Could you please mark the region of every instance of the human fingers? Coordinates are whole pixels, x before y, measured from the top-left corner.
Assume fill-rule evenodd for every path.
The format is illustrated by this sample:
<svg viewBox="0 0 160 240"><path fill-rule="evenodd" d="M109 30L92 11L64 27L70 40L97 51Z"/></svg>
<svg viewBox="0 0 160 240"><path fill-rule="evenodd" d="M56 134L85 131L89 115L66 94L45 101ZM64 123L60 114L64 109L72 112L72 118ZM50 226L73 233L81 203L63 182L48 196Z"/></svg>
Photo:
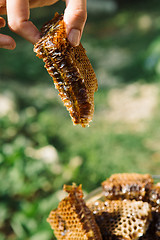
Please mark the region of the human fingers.
<svg viewBox="0 0 160 240"><path fill-rule="evenodd" d="M1 7L4 6L2 7L6 6L6 0L0 0L0 7Z"/></svg>
<svg viewBox="0 0 160 240"><path fill-rule="evenodd" d="M79 45L83 30L87 17L87 13L86 0L66 0L66 8L64 14L64 21L66 25L66 27L67 35L68 39L73 46L75 46Z"/></svg>
<svg viewBox="0 0 160 240"><path fill-rule="evenodd" d="M42 7L51 5L57 2L58 1L60 0L44 0L46 1L38 0L29 0L30 8Z"/></svg>
<svg viewBox="0 0 160 240"><path fill-rule="evenodd" d="M2 34L0 34L0 48L3 48L12 50L16 47L16 43L15 43L14 39L9 36ZM5 27L6 24L4 19L1 17L0 18L0 28Z"/></svg>
<svg viewBox="0 0 160 240"><path fill-rule="evenodd" d="M6 0L0 0L0 14L2 15L6 14Z"/></svg>
<svg viewBox="0 0 160 240"><path fill-rule="evenodd" d="M27 0L6 0L7 6L7 10L8 24L11 30L24 38L34 44L38 41L40 37L40 33L33 23L30 21L29 20L30 14L29 5L29 1Z"/></svg>
<svg viewBox="0 0 160 240"><path fill-rule="evenodd" d="M57 2L58 1L60 0L44 0L46 1L38 0L29 0L29 7L32 8L40 7L49 6ZM2 15L6 14L6 0L0 0L0 14Z"/></svg>
<svg viewBox="0 0 160 240"><path fill-rule="evenodd" d="M1 28L5 27L6 23L5 21L1 16L0 19L0 28Z"/></svg>
<svg viewBox="0 0 160 240"><path fill-rule="evenodd" d="M14 40L14 39L7 35L1 34L0 35L0 48L10 49L11 50L15 49L16 45L15 41Z"/></svg>

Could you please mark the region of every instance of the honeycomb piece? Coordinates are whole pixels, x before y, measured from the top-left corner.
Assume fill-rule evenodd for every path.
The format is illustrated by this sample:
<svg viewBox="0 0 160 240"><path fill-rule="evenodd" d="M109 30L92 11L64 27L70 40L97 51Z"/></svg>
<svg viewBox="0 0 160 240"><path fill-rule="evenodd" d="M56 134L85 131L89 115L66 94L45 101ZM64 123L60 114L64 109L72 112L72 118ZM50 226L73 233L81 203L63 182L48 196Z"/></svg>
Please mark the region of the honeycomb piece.
<svg viewBox="0 0 160 240"><path fill-rule="evenodd" d="M139 240L160 240L160 238L154 234L155 235L148 233L143 236L144 237L139 238Z"/></svg>
<svg viewBox="0 0 160 240"><path fill-rule="evenodd" d="M96 201L96 202L88 205L88 206L93 213L95 217L97 223L99 227L102 234L103 239L106 240L135 240L142 236L146 231L148 227L149 223L151 219L151 212L150 205L146 202L131 200L107 200L104 202L100 201Z"/></svg>
<svg viewBox="0 0 160 240"><path fill-rule="evenodd" d="M152 208L153 210L159 212L160 214L160 183L156 183L158 184L154 185L149 193L149 202L152 206Z"/></svg>
<svg viewBox="0 0 160 240"><path fill-rule="evenodd" d="M131 173L124 173L122 174L113 174L110 178L103 182L102 181L102 185L104 192L104 193L107 199L111 199L115 200L122 199L128 199L133 200L131 199L139 200L148 201L148 194L153 185L153 181L152 177L148 174L142 175L143 174Z"/></svg>
<svg viewBox="0 0 160 240"><path fill-rule="evenodd" d="M145 234L139 239L142 240L160 240L160 213L156 212L152 212L152 222L151 222L147 231L146 234Z"/></svg>
<svg viewBox="0 0 160 240"><path fill-rule="evenodd" d="M59 92L59 94L64 104L69 112L71 117L74 124L79 124L83 127L87 126L93 117L94 109L94 94L98 87L96 76L90 62L81 43L78 47L72 47L66 37L66 33L65 26L63 19L63 15L56 13L54 18L43 26L42 31L42 38L35 44L34 48L34 52L36 52L38 57L43 59L46 68L48 72L53 79L56 88Z"/></svg>
<svg viewBox="0 0 160 240"><path fill-rule="evenodd" d="M54 230L54 233L58 240L62 240L60 239L67 240L102 240L101 234L99 229L94 218L93 214L86 205L83 198L83 194L82 192L81 185L77 187L75 184L71 186L64 185L64 190L68 192L70 194L60 202L57 209L52 211L51 212L48 219L47 220L50 224L52 229Z"/></svg>

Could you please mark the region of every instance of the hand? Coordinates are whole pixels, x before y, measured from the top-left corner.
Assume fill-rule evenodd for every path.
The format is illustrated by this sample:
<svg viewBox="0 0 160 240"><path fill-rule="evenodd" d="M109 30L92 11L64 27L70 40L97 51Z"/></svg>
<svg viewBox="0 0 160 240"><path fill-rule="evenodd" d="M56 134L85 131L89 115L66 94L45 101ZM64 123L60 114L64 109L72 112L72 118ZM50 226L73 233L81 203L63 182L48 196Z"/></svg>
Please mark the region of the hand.
<svg viewBox="0 0 160 240"><path fill-rule="evenodd" d="M14 39L9 36L2 34L0 34L0 48L10 49L14 49L16 45L15 41L14 40ZM0 18L0 28L1 28L5 27L6 23L4 19L1 17ZM0 6L0 13L1 14L3 14L3 11L1 11L2 10Z"/></svg>
<svg viewBox="0 0 160 240"><path fill-rule="evenodd" d="M79 45L82 34L87 17L87 10L86 1L88 0L66 0L66 8L64 14L64 21L66 25L66 30L68 39L73 46L75 46Z"/></svg>
<svg viewBox="0 0 160 240"><path fill-rule="evenodd" d="M58 1L59 0L44 0L46 1L38 0L0 0L0 10L2 11L1 15L2 14L7 12L8 20L8 24L11 30L29 41L34 44L38 41L40 37L40 33L33 23L30 20L29 22L30 8L35 7L41 7L54 4L54 3ZM66 24L66 30L68 39L71 43L71 44L75 46L79 44L87 16L86 4L86 0L66 0L66 8L64 14L64 20Z"/></svg>

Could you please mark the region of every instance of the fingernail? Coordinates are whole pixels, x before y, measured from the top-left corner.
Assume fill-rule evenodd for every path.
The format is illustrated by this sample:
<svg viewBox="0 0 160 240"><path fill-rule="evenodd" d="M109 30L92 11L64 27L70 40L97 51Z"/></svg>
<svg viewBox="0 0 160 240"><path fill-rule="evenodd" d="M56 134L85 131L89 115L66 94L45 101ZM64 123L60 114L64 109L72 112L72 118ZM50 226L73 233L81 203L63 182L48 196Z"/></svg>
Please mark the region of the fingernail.
<svg viewBox="0 0 160 240"><path fill-rule="evenodd" d="M12 50L14 50L16 46L15 43L14 45L10 45L9 49Z"/></svg>
<svg viewBox="0 0 160 240"><path fill-rule="evenodd" d="M1 46L2 48L10 50L14 50L16 46L16 44L14 43L12 44L10 44Z"/></svg>
<svg viewBox="0 0 160 240"><path fill-rule="evenodd" d="M69 32L68 39L71 44L71 45L76 46L78 46L80 42L80 37L81 35L80 30L76 29L73 29Z"/></svg>
<svg viewBox="0 0 160 240"><path fill-rule="evenodd" d="M2 46L0 47L8 50L14 50L12 49L16 48L10 45L4 45L6 46Z"/></svg>
<svg viewBox="0 0 160 240"><path fill-rule="evenodd" d="M39 31L37 35L36 33L33 43L32 41L33 45L39 41L41 37L41 35Z"/></svg>

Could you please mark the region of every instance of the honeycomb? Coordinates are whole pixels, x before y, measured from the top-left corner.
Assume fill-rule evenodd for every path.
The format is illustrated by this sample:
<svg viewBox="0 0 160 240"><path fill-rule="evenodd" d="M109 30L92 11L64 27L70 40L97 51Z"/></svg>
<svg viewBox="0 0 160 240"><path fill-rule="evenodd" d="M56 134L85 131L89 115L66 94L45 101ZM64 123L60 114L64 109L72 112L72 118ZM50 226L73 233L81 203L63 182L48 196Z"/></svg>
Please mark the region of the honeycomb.
<svg viewBox="0 0 160 240"><path fill-rule="evenodd" d="M160 240L160 183L154 184L151 176L147 174L143 175L137 174L115 174L101 184L107 187L109 193L104 198L103 192L97 192L99 197L97 199L95 194L90 194L91 198L84 199L81 185L77 187L74 183L72 186L64 185L64 190L69 193L68 197L64 198L59 204L56 210L51 211L48 220L58 240L64 239L71 240L87 240L85 239L107 240Z"/></svg>
<svg viewBox="0 0 160 240"><path fill-rule="evenodd" d="M158 183L154 186L153 186L149 193L149 202L152 206L152 209L155 211L160 213L160 183Z"/></svg>
<svg viewBox="0 0 160 240"><path fill-rule="evenodd" d="M111 200L128 199L133 200L131 199L139 200L148 201L148 196L149 192L153 186L153 181L152 177L148 174L143 174L145 175L134 173L125 173L121 174L114 174L108 179L101 183L104 191L104 194L106 198Z"/></svg>
<svg viewBox="0 0 160 240"><path fill-rule="evenodd" d="M106 200L105 202L99 201L97 201L94 203L89 204L88 206L93 213L95 217L97 223L100 228L101 233L104 240L123 239L127 240L138 239L145 233L148 227L149 223L151 219L151 210L149 204L146 202L131 200Z"/></svg>
<svg viewBox="0 0 160 240"><path fill-rule="evenodd" d="M142 240L160 240L160 214L157 212L152 212L152 222L151 222L147 231L146 234L145 234L139 239Z"/></svg>
<svg viewBox="0 0 160 240"><path fill-rule="evenodd" d="M86 54L86 52L81 43L76 47L71 46L71 45L67 39L66 34L65 25L63 20L63 16L56 13L53 19L44 25L41 31L42 35L41 39L34 45L34 52L36 52L38 57L43 59L45 63L45 67L50 75L53 79L56 88L59 92L59 94L64 104L69 112L71 117L74 124L79 124L83 127L87 126L91 121L93 117L94 109L94 94L98 87L96 76L89 60Z"/></svg>
<svg viewBox="0 0 160 240"><path fill-rule="evenodd" d="M82 192L81 185L77 187L74 183L72 186L70 186L64 185L64 190L68 192L70 194L60 202L57 209L52 211L51 212L48 219L47 220L50 224L52 229L54 229L54 233L57 238L57 239L62 240L60 239L73 240L102 240L101 234L99 229L93 216L93 214L86 205L83 198L83 194Z"/></svg>

